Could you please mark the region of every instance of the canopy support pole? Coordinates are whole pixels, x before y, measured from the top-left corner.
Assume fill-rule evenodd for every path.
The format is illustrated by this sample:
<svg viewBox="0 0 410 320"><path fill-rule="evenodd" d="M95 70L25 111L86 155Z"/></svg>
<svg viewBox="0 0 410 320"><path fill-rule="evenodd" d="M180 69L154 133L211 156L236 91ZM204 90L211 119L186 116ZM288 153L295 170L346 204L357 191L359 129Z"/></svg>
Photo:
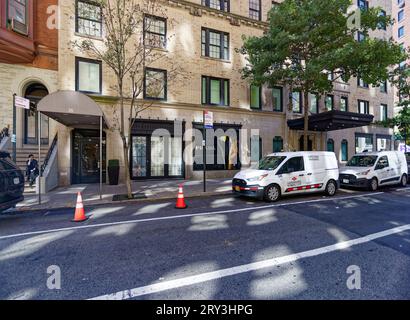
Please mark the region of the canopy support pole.
<svg viewBox="0 0 410 320"><path fill-rule="evenodd" d="M38 181L38 202L40 206L42 201L41 196L41 179L42 175L41 156L41 112L37 111L38 117L38 138L37 136L38 144L38 167L39 173L37 181Z"/></svg>
<svg viewBox="0 0 410 320"><path fill-rule="evenodd" d="M100 162L100 200L104 199L103 198L102 192L103 184L103 118L104 117L100 116L100 149L99 147L100 155L99 154Z"/></svg>

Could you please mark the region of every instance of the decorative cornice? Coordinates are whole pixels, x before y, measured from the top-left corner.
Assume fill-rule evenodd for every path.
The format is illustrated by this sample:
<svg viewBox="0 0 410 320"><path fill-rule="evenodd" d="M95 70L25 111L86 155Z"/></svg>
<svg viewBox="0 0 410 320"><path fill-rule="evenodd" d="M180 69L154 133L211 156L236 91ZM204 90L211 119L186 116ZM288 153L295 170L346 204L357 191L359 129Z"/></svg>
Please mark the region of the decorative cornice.
<svg viewBox="0 0 410 320"><path fill-rule="evenodd" d="M264 21L259 21L243 16L227 12L222 11L204 6L184 0L162 0L170 6L176 7L188 10L192 15L201 17L206 14L206 15L218 17L223 18L227 20L234 26L238 26L245 25L253 27L264 30L266 30L269 24Z"/></svg>

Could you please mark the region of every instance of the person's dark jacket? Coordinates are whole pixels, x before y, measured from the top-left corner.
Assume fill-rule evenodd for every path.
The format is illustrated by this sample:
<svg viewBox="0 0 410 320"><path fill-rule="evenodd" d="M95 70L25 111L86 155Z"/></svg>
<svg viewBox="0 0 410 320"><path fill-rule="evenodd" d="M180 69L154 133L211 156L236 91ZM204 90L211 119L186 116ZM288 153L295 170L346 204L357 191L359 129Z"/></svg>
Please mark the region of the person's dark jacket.
<svg viewBox="0 0 410 320"><path fill-rule="evenodd" d="M38 167L38 161L34 159L35 160L30 161L29 159L27 162L27 167L26 172L27 176L30 176L31 173L34 169L34 172L37 176L39 172Z"/></svg>

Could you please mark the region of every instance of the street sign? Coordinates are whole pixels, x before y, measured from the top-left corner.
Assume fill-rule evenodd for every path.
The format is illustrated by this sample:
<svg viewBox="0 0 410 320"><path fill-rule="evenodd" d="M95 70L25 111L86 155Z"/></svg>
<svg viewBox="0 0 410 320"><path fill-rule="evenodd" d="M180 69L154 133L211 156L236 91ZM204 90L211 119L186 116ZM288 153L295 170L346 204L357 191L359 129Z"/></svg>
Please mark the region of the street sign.
<svg viewBox="0 0 410 320"><path fill-rule="evenodd" d="M213 129L214 125L214 123L213 112L208 111L204 111L204 125L205 129Z"/></svg>
<svg viewBox="0 0 410 320"><path fill-rule="evenodd" d="M30 100L22 97L16 96L14 102L16 107L29 110L30 108Z"/></svg>

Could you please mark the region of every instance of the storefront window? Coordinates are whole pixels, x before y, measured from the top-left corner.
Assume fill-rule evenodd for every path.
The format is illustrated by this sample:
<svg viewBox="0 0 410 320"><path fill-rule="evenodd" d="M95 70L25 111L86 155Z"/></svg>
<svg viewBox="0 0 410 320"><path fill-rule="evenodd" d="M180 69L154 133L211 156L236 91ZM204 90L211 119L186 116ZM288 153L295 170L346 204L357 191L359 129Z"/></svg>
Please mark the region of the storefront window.
<svg viewBox="0 0 410 320"><path fill-rule="evenodd" d="M373 152L374 148L373 135L369 135L363 134L365 135L356 135L355 141L356 147L356 153L361 153L366 151L369 152Z"/></svg>
<svg viewBox="0 0 410 320"><path fill-rule="evenodd" d="M391 149L391 137L382 137L378 136L377 139L377 151L390 151Z"/></svg>

